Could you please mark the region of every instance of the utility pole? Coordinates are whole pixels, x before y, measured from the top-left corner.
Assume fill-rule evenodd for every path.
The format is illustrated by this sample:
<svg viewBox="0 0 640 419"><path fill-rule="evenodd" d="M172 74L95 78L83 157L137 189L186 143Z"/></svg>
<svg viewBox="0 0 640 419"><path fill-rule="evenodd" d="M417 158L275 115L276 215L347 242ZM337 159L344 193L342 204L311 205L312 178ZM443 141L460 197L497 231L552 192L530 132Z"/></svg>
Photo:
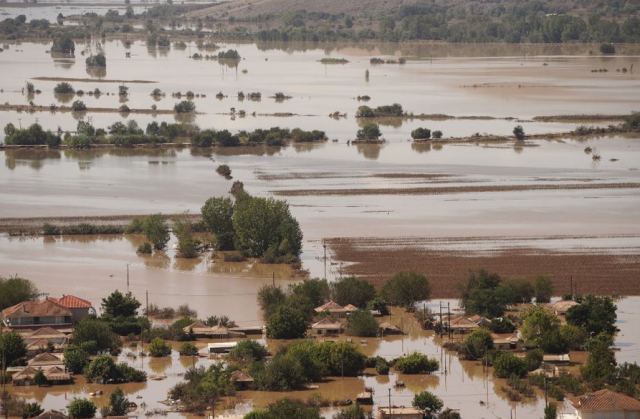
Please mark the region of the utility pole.
<svg viewBox="0 0 640 419"><path fill-rule="evenodd" d="M275 287L275 272L272 272L272 286Z"/></svg>
<svg viewBox="0 0 640 419"><path fill-rule="evenodd" d="M126 278L127 292L129 292L129 265L127 262L126 269Z"/></svg>
<svg viewBox="0 0 640 419"><path fill-rule="evenodd" d="M145 298L146 304L146 315L148 319L149 315L149 313L148 315L149 309L149 299L148 290L146 290L146 294Z"/></svg>
<svg viewBox="0 0 640 419"><path fill-rule="evenodd" d="M440 336L441 338L443 334L444 322L443 324L442 311L442 304L440 301L439 306L440 326Z"/></svg>
<svg viewBox="0 0 640 419"><path fill-rule="evenodd" d="M326 244L323 239L323 244L324 254L323 258L324 264L324 279L327 279L327 261L326 248Z"/></svg>
<svg viewBox="0 0 640 419"><path fill-rule="evenodd" d="M572 275L570 277L570 293L572 300L574 297L573 286L573 282Z"/></svg>
<svg viewBox="0 0 640 419"><path fill-rule="evenodd" d="M447 302L447 311L448 321L450 324L451 319L450 304L450 302ZM450 327L448 327L448 332L449 340L451 340L452 336L452 332Z"/></svg>
<svg viewBox="0 0 640 419"><path fill-rule="evenodd" d="M546 371L544 374L544 389L545 403L545 407L549 406L548 405L548 395L547 386L547 382Z"/></svg>
<svg viewBox="0 0 640 419"><path fill-rule="evenodd" d="M389 388L388 391L389 409L389 417L393 416L392 415L391 395L391 388Z"/></svg>

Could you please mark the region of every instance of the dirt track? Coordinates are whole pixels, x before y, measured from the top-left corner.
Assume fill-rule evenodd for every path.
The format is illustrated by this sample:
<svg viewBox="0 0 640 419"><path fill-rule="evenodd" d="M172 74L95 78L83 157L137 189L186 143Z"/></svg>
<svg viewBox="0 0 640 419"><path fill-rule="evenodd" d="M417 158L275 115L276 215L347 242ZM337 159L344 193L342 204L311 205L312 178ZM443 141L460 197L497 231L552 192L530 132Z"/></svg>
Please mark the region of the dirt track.
<svg viewBox="0 0 640 419"><path fill-rule="evenodd" d="M614 295L640 295L640 249L628 249L618 254L595 250L585 250L581 252L553 251L532 248L490 252L436 250L421 246L429 243L431 239L406 239L407 246L403 247L403 239L353 238L336 238L327 240L337 260L352 264L343 268L346 273L366 278L378 287L397 271L413 271L426 274L431 284L433 298L454 298L459 296L458 285L465 281L470 270L486 269L508 278L534 278L539 275L549 276L553 280L554 294L561 295L569 292L569 282L571 278L578 287L578 292Z"/></svg>

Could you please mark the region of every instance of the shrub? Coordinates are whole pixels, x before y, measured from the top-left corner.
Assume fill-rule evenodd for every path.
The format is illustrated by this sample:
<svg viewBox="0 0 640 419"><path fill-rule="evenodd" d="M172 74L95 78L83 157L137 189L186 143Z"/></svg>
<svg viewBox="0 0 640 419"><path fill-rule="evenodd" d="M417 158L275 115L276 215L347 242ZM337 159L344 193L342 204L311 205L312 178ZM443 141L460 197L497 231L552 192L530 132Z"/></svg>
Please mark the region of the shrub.
<svg viewBox="0 0 640 419"><path fill-rule="evenodd" d="M87 110L87 108L83 101L77 100L76 100L72 103L71 108L71 110L74 112L83 112Z"/></svg>
<svg viewBox="0 0 640 419"><path fill-rule="evenodd" d="M75 49L75 45L73 39L68 35L61 35L54 38L53 43L51 48L51 52L57 53L68 54L74 54Z"/></svg>
<svg viewBox="0 0 640 419"><path fill-rule="evenodd" d="M56 94L63 95L67 95L74 94L75 92L71 84L67 82L59 82L54 88L54 93Z"/></svg>
<svg viewBox="0 0 640 419"><path fill-rule="evenodd" d="M425 416L431 418L441 410L443 406L443 402L438 397L431 393L427 391L423 391L415 395L413 400L412 405L423 412Z"/></svg>
<svg viewBox="0 0 640 419"><path fill-rule="evenodd" d="M154 338L151 342L148 348L149 354L153 357L162 357L167 356L171 354L171 349L162 338Z"/></svg>
<svg viewBox="0 0 640 419"><path fill-rule="evenodd" d="M493 361L494 373L498 378L508 378L512 376L515 376L520 378L526 376L528 369L528 365L526 360L517 357L513 354L508 352L497 352L494 357Z"/></svg>
<svg viewBox="0 0 640 419"><path fill-rule="evenodd" d="M517 140L521 141L524 140L525 136L524 130L522 126L521 125L517 125L513 130L513 133Z"/></svg>
<svg viewBox="0 0 640 419"><path fill-rule="evenodd" d="M102 53L98 53L98 54L87 57L85 61L87 66L92 67L106 67L106 58L104 54Z"/></svg>
<svg viewBox="0 0 640 419"><path fill-rule="evenodd" d="M599 48L601 53L604 55L612 55L616 53L616 51L615 46L611 43L602 43Z"/></svg>
<svg viewBox="0 0 640 419"><path fill-rule="evenodd" d="M411 136L413 139L422 140L430 139L431 135L431 130L426 128L416 128L411 132Z"/></svg>
<svg viewBox="0 0 640 419"><path fill-rule="evenodd" d="M166 244L170 239L168 226L167 226L165 221L161 214L154 214L144 218L142 223L143 231L147 238L153 245L156 250L161 250L165 248Z"/></svg>
<svg viewBox="0 0 640 419"><path fill-rule="evenodd" d="M137 248L137 253L142 254L151 254L153 250L152 245L148 242L146 242L142 244Z"/></svg>
<svg viewBox="0 0 640 419"><path fill-rule="evenodd" d="M389 364L385 359L381 357L377 357L376 359L375 366L376 372L380 375L388 375L389 371Z"/></svg>
<svg viewBox="0 0 640 419"><path fill-rule="evenodd" d="M70 417L74 419L80 419L91 418L95 417L95 414L97 409L94 403L87 399L79 398L74 398L71 402L67 407L68 412Z"/></svg>
<svg viewBox="0 0 640 419"><path fill-rule="evenodd" d="M89 356L86 351L76 346L68 346L64 351L64 364L66 369L72 373L76 374L80 374L85 368L89 361Z"/></svg>
<svg viewBox="0 0 640 419"><path fill-rule="evenodd" d="M370 301L375 298L376 292L374 287L367 281L353 277L345 277L333 283L331 287L334 301L337 303L344 306L350 304L360 308L365 308Z"/></svg>
<svg viewBox="0 0 640 419"><path fill-rule="evenodd" d="M362 140L377 140L382 134L380 130L378 125L374 123L366 123L362 128L357 131L356 135L357 139Z"/></svg>
<svg viewBox="0 0 640 419"><path fill-rule="evenodd" d="M228 165L224 164L217 166L216 172L222 176L223 176L229 179L230 177L231 179L231 170Z"/></svg>
<svg viewBox="0 0 640 419"><path fill-rule="evenodd" d="M443 132L439 130L435 130L434 132L433 130L432 136L434 139L438 139L442 138Z"/></svg>
<svg viewBox="0 0 640 419"><path fill-rule="evenodd" d="M177 113L191 113L195 112L196 108L194 103L189 101L181 101L174 106L174 111Z"/></svg>
<svg viewBox="0 0 640 419"><path fill-rule="evenodd" d="M437 360L431 359L427 356L416 352L410 354L396 359L393 364L394 368L405 374L411 374L430 373L439 370L439 364Z"/></svg>
<svg viewBox="0 0 640 419"><path fill-rule="evenodd" d="M189 342L185 342L183 343L182 343L179 350L179 354L182 356L193 356L198 355L198 350L197 348L193 343Z"/></svg>
<svg viewBox="0 0 640 419"><path fill-rule="evenodd" d="M381 291L382 296L392 305L404 306L412 309L416 302L429 299L431 290L427 278L423 275L412 272L401 272L396 274L388 281L384 285Z"/></svg>
<svg viewBox="0 0 640 419"><path fill-rule="evenodd" d="M238 342L236 346L230 351L229 357L236 361L251 363L255 361L260 361L265 359L268 353L267 349L260 343L256 341L247 339Z"/></svg>
<svg viewBox="0 0 640 419"><path fill-rule="evenodd" d="M485 329L476 329L466 337L462 346L462 351L466 359L474 360L482 358L487 354L489 350L493 349L493 341L490 333Z"/></svg>
<svg viewBox="0 0 640 419"><path fill-rule="evenodd" d="M356 312L351 314L348 319L346 331L350 336L367 337L373 337L377 335L378 329L378 324L376 320L370 312L366 310L359 310Z"/></svg>
<svg viewBox="0 0 640 419"><path fill-rule="evenodd" d="M532 371L538 369L541 365L543 360L544 352L540 349L535 349L527 352L525 358L527 365L528 371Z"/></svg>

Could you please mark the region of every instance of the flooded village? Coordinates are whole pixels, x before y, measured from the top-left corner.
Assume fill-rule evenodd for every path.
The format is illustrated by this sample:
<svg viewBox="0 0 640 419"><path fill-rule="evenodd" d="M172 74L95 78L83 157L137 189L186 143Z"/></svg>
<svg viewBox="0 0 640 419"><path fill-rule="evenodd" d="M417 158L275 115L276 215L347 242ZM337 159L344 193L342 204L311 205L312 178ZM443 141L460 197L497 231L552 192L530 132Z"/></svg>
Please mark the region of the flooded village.
<svg viewBox="0 0 640 419"><path fill-rule="evenodd" d="M214 418L275 419L640 418L640 39L640 5L633 1L402 0L302 1L281 0L8 2L0 2L0 207L0 416L10 418Z"/></svg>

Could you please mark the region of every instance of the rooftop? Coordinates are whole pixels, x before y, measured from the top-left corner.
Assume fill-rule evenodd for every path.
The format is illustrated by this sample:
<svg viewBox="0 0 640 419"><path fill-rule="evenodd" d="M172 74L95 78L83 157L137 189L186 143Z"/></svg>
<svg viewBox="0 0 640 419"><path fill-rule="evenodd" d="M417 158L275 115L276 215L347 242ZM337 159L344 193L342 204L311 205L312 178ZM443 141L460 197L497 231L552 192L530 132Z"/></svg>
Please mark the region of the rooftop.
<svg viewBox="0 0 640 419"><path fill-rule="evenodd" d="M70 309L85 308L91 308L92 304L88 301L72 295L63 295L61 298L57 299L58 304ZM53 297L52 300L56 300Z"/></svg>
<svg viewBox="0 0 640 419"><path fill-rule="evenodd" d="M605 389L590 393L589 393L576 397L570 397L569 400L576 409L583 411L603 412L606 411L627 411L640 412L640 401L624 394Z"/></svg>
<svg viewBox="0 0 640 419"><path fill-rule="evenodd" d="M3 310L2 315L4 318L9 317L37 317L60 316L65 316L63 317L71 316L71 312L65 307L58 303L55 299L46 298L43 300L34 300L24 301Z"/></svg>

